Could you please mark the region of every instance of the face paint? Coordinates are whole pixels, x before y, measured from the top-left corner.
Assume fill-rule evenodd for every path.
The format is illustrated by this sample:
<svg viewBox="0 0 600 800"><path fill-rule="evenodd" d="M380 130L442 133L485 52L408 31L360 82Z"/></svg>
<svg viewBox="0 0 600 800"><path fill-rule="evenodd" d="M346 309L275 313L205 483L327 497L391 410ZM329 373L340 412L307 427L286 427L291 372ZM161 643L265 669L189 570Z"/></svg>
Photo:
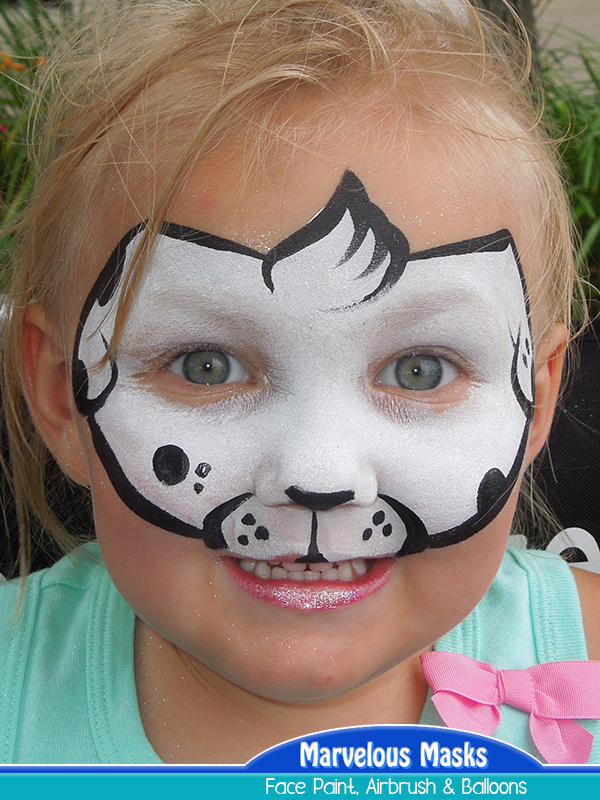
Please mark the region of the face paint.
<svg viewBox="0 0 600 800"><path fill-rule="evenodd" d="M243 558L272 561L292 554L298 561L336 561L413 553L458 542L480 531L500 512L521 472L533 407L533 358L525 285L514 241L507 231L411 254L406 237L370 199L358 178L348 171L327 206L306 225L265 254L207 233L169 223L162 227L114 358L99 369L112 335L123 272L141 239L143 224L124 236L90 292L81 315L75 345L72 382L79 411L87 418L96 450L117 493L130 509L148 522L176 534L203 539L209 547L226 549ZM183 399L179 388L192 391L198 386L202 401ZM210 383L219 389L218 399L210 399ZM251 381L260 372L261 388ZM229 382L236 391L221 391Z"/></svg>

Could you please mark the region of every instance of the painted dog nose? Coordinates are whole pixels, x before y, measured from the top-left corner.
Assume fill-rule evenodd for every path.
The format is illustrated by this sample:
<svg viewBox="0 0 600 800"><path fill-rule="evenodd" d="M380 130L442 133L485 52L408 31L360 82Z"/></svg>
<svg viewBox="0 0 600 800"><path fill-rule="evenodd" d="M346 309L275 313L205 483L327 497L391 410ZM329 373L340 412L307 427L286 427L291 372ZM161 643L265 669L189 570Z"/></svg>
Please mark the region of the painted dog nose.
<svg viewBox="0 0 600 800"><path fill-rule="evenodd" d="M295 503L314 511L325 511L353 500L355 496L355 492L351 490L340 491L324 493L305 491L296 486L291 486L285 490L285 494Z"/></svg>

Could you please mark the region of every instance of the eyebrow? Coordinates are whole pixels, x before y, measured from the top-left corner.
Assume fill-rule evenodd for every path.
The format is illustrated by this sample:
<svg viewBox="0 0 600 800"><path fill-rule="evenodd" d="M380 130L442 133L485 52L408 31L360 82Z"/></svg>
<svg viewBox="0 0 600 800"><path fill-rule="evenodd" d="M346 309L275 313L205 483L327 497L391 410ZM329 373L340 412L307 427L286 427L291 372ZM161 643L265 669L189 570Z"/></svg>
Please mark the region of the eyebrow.
<svg viewBox="0 0 600 800"><path fill-rule="evenodd" d="M454 322L459 318L465 319L472 315L484 312L490 329L497 327L499 313L491 313L499 306L488 293L472 290L459 281L455 285L436 288L427 287L421 290L411 287L410 294L400 297L394 292L394 299L391 304L381 308L380 319L375 325L384 331L393 320L400 318L404 329L421 326L429 320L441 321L445 318ZM486 323L484 330L489 329Z"/></svg>

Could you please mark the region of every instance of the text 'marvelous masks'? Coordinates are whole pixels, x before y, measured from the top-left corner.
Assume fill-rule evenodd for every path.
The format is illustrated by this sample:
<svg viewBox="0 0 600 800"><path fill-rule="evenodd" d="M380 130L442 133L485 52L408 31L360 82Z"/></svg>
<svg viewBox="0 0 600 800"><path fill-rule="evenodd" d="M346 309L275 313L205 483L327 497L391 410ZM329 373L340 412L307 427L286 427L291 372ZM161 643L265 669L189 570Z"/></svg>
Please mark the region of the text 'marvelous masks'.
<svg viewBox="0 0 600 800"><path fill-rule="evenodd" d="M77 408L88 420L95 449L119 497L140 517L158 527L249 559L270 560L291 554L307 562L408 554L465 540L489 524L504 506L522 468L533 409L533 354L526 288L514 242L508 230L413 253L405 236L370 199L358 177L347 171L328 205L307 224L265 254L237 243L181 225L163 224L114 357L98 368L111 340L124 270L141 239L143 223L130 231L119 243L89 294L81 315L74 350L73 381ZM169 353L168 379L196 384L206 396L197 404L156 388L146 376ZM462 388L451 403L423 402L441 388L451 398L454 384ZM240 387L206 402L207 384ZM248 381L253 370L262 371L259 384Z"/></svg>

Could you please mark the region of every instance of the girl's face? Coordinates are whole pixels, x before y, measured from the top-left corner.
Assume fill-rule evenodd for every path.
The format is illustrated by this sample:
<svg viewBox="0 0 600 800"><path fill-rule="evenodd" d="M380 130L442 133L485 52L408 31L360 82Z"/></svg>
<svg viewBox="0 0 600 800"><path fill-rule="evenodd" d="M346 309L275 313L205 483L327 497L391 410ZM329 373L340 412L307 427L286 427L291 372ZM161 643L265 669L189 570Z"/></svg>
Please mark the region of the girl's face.
<svg viewBox="0 0 600 800"><path fill-rule="evenodd" d="M353 121L352 136L321 144L319 154L298 149L267 162L262 171L248 170L243 158L225 147L200 163L168 217L171 227L155 250L112 364L100 371L90 368L101 358L112 325L108 281L99 281L88 297L75 344L74 383L78 405L78 428L93 495L97 532L106 565L123 596L148 626L230 681L263 697L305 702L345 693L414 656L463 619L483 596L498 569L510 527L522 470L539 445L543 423L533 417L532 346L517 252L522 234L521 220L498 194L498 177L482 168L480 184L465 188L442 142L428 133L407 147ZM107 243L107 257L128 229Z"/></svg>

